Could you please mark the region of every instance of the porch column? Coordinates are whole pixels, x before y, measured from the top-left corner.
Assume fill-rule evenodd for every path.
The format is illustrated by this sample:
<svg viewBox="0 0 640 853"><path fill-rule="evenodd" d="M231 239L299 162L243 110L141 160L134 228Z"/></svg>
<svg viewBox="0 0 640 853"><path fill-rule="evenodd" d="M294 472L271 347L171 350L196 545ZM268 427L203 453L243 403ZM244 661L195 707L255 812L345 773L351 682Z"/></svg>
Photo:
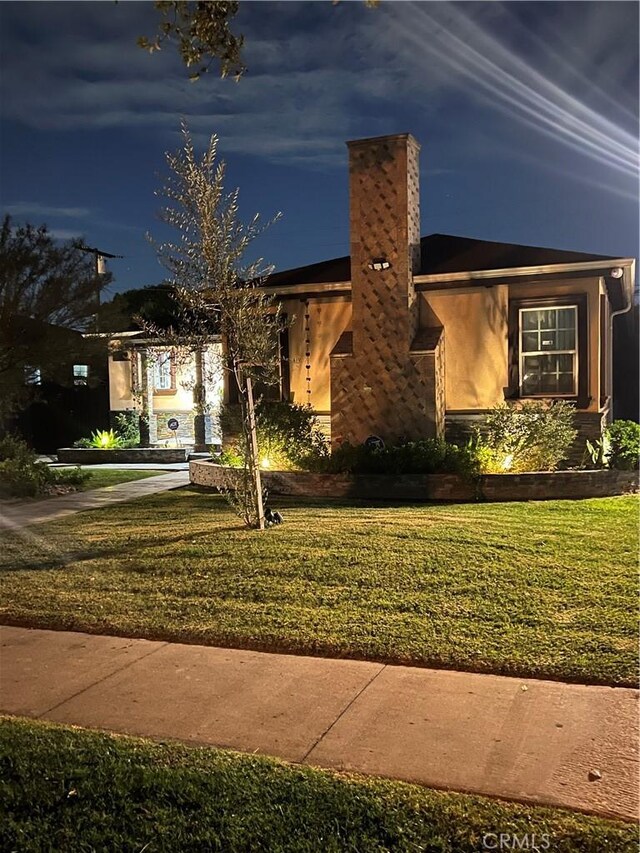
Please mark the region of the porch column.
<svg viewBox="0 0 640 853"><path fill-rule="evenodd" d="M207 451L207 414L206 416L207 406L205 376L204 353L200 348L194 351L195 377L195 382L193 390L194 422L194 439L195 445L194 450L197 452L203 452Z"/></svg>
<svg viewBox="0 0 640 853"><path fill-rule="evenodd" d="M154 387L152 362L147 349L143 349L138 352L138 366L139 386L138 391L140 399L140 428L141 446L147 447L157 445L157 425L153 409L153 397Z"/></svg>

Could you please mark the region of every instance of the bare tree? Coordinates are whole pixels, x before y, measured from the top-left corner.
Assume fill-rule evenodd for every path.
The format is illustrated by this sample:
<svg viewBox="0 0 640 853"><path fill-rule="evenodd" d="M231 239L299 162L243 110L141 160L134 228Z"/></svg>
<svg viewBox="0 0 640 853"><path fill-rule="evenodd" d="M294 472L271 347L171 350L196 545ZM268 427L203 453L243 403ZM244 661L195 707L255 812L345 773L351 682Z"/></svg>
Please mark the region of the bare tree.
<svg viewBox="0 0 640 853"><path fill-rule="evenodd" d="M161 213L161 219L180 232L179 242L164 242L157 245L159 259L170 272L179 316L171 330L153 330L158 337L171 339L175 347L192 353L196 359L196 387L193 394L197 405L204 409L205 364L197 356L208 348L214 330L222 336L224 354L222 368L231 371L230 381L236 384L240 403L246 467L236 491L236 502L241 499L243 517L248 525L265 529L252 381L273 381L277 375L277 332L281 324L279 308L260 286L273 270L260 258L248 263L244 258L252 241L280 215L264 225L257 213L248 224L239 220L237 189L227 194L224 185L226 164L217 157L217 137L213 135L202 158L197 157L189 131L183 123L183 149L166 155L170 174L160 194L169 201Z"/></svg>

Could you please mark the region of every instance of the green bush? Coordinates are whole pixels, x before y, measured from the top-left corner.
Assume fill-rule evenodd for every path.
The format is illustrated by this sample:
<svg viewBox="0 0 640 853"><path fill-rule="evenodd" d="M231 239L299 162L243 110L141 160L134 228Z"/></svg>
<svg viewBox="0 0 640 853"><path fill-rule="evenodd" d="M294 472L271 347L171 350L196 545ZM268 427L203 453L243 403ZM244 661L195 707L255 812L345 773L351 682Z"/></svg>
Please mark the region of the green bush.
<svg viewBox="0 0 640 853"><path fill-rule="evenodd" d="M617 420L610 424L605 431L605 435L608 445L605 455L606 463L612 468L624 470L636 470L640 465L640 424L626 420Z"/></svg>
<svg viewBox="0 0 640 853"><path fill-rule="evenodd" d="M115 417L114 422L115 422L114 431L121 440L123 448L140 447L140 422L138 413L132 409L118 413Z"/></svg>
<svg viewBox="0 0 640 853"><path fill-rule="evenodd" d="M140 434L138 413L128 410L115 415L115 427L109 430L95 430L90 438L84 437L75 441L73 446L79 448L92 448L107 449L140 447Z"/></svg>
<svg viewBox="0 0 640 853"><path fill-rule="evenodd" d="M475 455L480 473L489 473L553 471L566 459L577 432L573 425L574 417L574 406L564 401L549 402L540 400L511 404L506 403L496 406L489 414L481 427L474 430L470 449Z"/></svg>
<svg viewBox="0 0 640 853"><path fill-rule="evenodd" d="M43 493L51 480L47 464L36 462L36 455L23 440L14 436L6 436L0 442L0 494L4 497L31 497Z"/></svg>
<svg viewBox="0 0 640 853"><path fill-rule="evenodd" d="M80 486L89 480L92 476L91 472L82 470L79 466L72 468L48 468L51 483L57 485Z"/></svg>
<svg viewBox="0 0 640 853"><path fill-rule="evenodd" d="M260 401L256 406L257 434L260 460L264 462L264 466L277 470L293 470L298 469L317 470L328 456L329 450L327 440L317 425L317 419L311 407L282 402L270 402ZM239 407L223 407L220 416L220 422L223 435L237 436L241 434L241 428ZM220 456L220 461L226 465L240 466L244 465L244 448L242 443L235 443L224 448Z"/></svg>
<svg viewBox="0 0 640 853"><path fill-rule="evenodd" d="M384 474L398 475L404 474L455 473L466 475L473 474L476 468L474 456L468 448L461 448L454 444L450 444L441 439L423 439L423 440L382 448L372 448L365 445L353 445L346 443L337 448L323 463L322 470L333 473Z"/></svg>
<svg viewBox="0 0 640 853"><path fill-rule="evenodd" d="M121 448L130 445L125 445L123 438L112 429L110 430L97 430L93 432L91 438L82 438L73 443L75 447L84 448L94 448L107 450Z"/></svg>
<svg viewBox="0 0 640 853"><path fill-rule="evenodd" d="M6 436L0 440L0 497L35 497L46 493L51 485L63 485L76 486L82 484L91 476L89 472L84 472L78 467L71 469L51 469L46 463L37 461L36 455L22 439L12 436Z"/></svg>

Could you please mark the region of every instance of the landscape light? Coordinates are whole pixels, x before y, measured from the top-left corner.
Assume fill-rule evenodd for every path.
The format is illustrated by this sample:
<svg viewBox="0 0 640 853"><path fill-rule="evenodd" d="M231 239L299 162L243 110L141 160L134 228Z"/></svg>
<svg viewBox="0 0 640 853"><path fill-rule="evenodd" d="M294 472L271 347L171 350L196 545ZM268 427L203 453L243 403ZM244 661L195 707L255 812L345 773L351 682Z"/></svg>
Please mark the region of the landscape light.
<svg viewBox="0 0 640 853"><path fill-rule="evenodd" d="M271 463L269 459L265 457L261 461L260 466L263 468L267 469L271 467Z"/></svg>

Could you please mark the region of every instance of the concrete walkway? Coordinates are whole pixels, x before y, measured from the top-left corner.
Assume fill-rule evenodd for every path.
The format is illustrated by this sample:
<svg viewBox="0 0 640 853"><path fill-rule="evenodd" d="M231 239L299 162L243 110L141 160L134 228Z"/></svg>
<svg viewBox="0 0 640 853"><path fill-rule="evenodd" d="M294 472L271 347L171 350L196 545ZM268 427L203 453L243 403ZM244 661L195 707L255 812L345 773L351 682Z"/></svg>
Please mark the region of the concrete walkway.
<svg viewBox="0 0 640 853"><path fill-rule="evenodd" d="M156 738L169 738L278 756L293 762L396 778L434 787L487 794L509 799L563 806L628 819L638 817L638 763L637 718L638 691L384 665L365 662L282 655L72 633L1 627L0 709L6 713Z"/></svg>
<svg viewBox="0 0 640 853"><path fill-rule="evenodd" d="M183 486L189 484L189 471L185 470L163 474L148 478L87 491L73 493L36 502L22 502L14 504L7 504L0 506L0 528L10 529L54 520L80 511L98 508L107 505L127 501Z"/></svg>

